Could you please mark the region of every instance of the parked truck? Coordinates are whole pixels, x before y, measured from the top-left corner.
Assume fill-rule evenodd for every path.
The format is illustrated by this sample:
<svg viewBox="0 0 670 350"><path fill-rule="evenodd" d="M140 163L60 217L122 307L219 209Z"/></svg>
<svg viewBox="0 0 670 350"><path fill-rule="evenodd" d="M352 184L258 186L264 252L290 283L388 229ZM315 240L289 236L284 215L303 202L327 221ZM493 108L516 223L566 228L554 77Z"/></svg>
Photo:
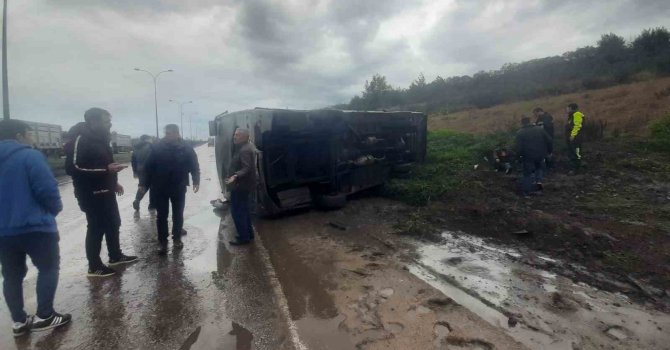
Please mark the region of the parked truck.
<svg viewBox="0 0 670 350"><path fill-rule="evenodd" d="M117 154L121 152L130 152L132 149L132 140L131 136L127 135L119 134L116 132L111 132L111 144L114 154Z"/></svg>
<svg viewBox="0 0 670 350"><path fill-rule="evenodd" d="M220 114L210 124L210 135L215 137L215 154L220 184L225 191L225 179L230 176L228 166L234 149L233 134L237 127L250 130L250 140L258 149L256 169L259 179L255 195L257 207L261 214L272 215L295 209L314 205L331 208L344 207L348 195L367 189L383 185L393 173L406 173L412 164L424 161L426 154L427 118L425 114L413 112L393 112L325 110L290 110L258 108L251 110Z"/></svg>
<svg viewBox="0 0 670 350"><path fill-rule="evenodd" d="M34 142L32 146L47 155L60 155L62 152L63 141L62 143L62 127L58 125L38 122L26 121L22 121L29 125L31 129L30 133Z"/></svg>

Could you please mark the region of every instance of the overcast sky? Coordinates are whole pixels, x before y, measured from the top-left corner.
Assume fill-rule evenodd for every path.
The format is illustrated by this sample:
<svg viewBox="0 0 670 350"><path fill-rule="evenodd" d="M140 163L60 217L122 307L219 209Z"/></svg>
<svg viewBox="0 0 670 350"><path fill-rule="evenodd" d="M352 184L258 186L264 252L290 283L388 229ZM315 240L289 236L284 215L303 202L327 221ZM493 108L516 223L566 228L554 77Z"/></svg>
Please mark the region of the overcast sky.
<svg viewBox="0 0 670 350"><path fill-rule="evenodd" d="M495 69L506 63L554 55L586 45L593 45L603 33L614 32L629 40L645 28L670 25L670 3L666 0L552 1L420 0L311 0L295 1L241 0L237 1L209 0L9 0L8 23L9 88L12 117L60 124L66 129L82 119L85 109L95 106L108 109L113 115L114 130L135 136L145 133L155 134L153 84L149 74L132 70L138 67L154 72L172 68L175 72L162 74L158 81L158 106L160 125L179 122L178 107L167 100L194 101L184 107L185 117L192 116L201 137L207 132L206 121L226 110L233 111L256 107L311 109L346 102L362 90L365 81L377 72L386 76L392 85L404 88L423 71L428 81L438 76L469 75L481 70Z"/></svg>

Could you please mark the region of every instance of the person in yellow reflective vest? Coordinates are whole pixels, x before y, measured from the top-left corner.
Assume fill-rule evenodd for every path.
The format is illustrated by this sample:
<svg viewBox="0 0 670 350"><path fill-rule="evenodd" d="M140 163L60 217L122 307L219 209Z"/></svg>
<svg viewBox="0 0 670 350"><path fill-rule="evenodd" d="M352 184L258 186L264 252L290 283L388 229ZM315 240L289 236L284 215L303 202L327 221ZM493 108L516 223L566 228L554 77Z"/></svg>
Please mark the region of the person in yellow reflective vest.
<svg viewBox="0 0 670 350"><path fill-rule="evenodd" d="M578 105L575 103L570 103L566 108L568 117L565 129L565 134L568 151L568 156L570 160L573 172L577 171L581 168L582 150L582 143L583 139L582 132L585 116L578 109Z"/></svg>

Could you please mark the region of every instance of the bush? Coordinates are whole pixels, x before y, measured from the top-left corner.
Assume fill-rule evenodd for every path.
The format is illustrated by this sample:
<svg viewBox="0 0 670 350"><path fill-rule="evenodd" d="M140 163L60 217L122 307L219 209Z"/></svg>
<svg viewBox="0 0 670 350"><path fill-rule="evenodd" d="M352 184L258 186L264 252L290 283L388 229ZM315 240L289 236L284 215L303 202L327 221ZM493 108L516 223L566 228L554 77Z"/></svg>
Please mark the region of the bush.
<svg viewBox="0 0 670 350"><path fill-rule="evenodd" d="M651 134L651 138L650 142L652 147L660 151L666 152L670 152L670 113L663 118L651 124L650 128Z"/></svg>
<svg viewBox="0 0 670 350"><path fill-rule="evenodd" d="M429 133L427 149L427 158L425 163L416 166L412 171L409 178L391 180L386 188L386 194L391 197L405 202L412 205L425 205L433 200L442 198L449 193L455 191L470 181L474 165L482 162L484 157L490 157L494 149L499 145L504 144L511 147L513 140L512 134L506 133L501 133L483 136L453 132L448 129Z"/></svg>

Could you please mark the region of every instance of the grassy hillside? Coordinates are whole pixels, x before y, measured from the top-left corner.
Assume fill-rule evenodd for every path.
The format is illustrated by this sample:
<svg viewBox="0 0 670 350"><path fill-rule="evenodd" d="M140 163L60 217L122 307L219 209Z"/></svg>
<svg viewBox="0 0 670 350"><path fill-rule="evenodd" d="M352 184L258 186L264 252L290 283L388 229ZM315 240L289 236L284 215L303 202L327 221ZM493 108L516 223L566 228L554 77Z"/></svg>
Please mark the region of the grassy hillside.
<svg viewBox="0 0 670 350"><path fill-rule="evenodd" d="M447 128L451 130L472 133L488 134L494 132L516 130L523 115L532 117L532 108L541 107L553 115L556 121L557 131L562 129L565 119L565 106L572 101L579 104L582 112L592 121L601 120L607 122L606 133L610 134L631 134L642 136L647 134L650 122L658 119L670 112L670 78L663 78L654 80L624 85L603 89L544 98L502 105L484 109L475 109L449 114L434 114L429 116L429 130L437 130Z"/></svg>
<svg viewBox="0 0 670 350"><path fill-rule="evenodd" d="M386 188L386 195L416 206L398 221L398 233L437 239L444 229L465 231L507 244L524 246L581 266L566 264L554 266L552 271L578 281L584 281L606 289L648 299L670 308L670 281L670 78L581 93L541 99L446 115L431 115L429 121L428 155L426 163L418 166L406 177L391 181ZM495 172L489 163L492 150L499 143L512 144L521 116L529 113L536 105L545 108L557 118L557 138L554 152L556 164L545 179L543 193L526 200L517 194L520 164L510 176ZM573 101L580 104L587 117L608 122L604 137L586 139L584 147L584 169L573 176L568 173L568 163L561 134L565 105Z"/></svg>

